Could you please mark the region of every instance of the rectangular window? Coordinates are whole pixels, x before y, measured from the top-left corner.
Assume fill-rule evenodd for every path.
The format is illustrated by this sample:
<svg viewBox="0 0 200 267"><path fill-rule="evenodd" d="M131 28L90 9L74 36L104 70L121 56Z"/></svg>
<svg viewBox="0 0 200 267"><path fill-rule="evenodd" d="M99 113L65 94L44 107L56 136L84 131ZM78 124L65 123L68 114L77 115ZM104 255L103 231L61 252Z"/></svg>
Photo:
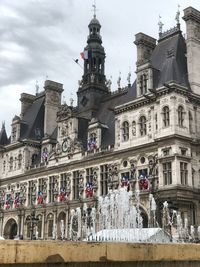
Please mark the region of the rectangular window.
<svg viewBox="0 0 200 267"><path fill-rule="evenodd" d="M86 171L86 182L89 183L93 183L93 168L87 168Z"/></svg>
<svg viewBox="0 0 200 267"><path fill-rule="evenodd" d="M62 173L61 175L60 182L60 189L66 189L67 181L67 174L66 173Z"/></svg>
<svg viewBox="0 0 200 267"><path fill-rule="evenodd" d="M184 185L188 185L188 166L187 166L188 164L184 162L180 162L180 170L181 184Z"/></svg>
<svg viewBox="0 0 200 267"><path fill-rule="evenodd" d="M168 185L172 184L172 171L171 162L165 162L167 163L163 163L163 173L164 185Z"/></svg>
<svg viewBox="0 0 200 267"><path fill-rule="evenodd" d="M57 181L55 176L51 176L50 178L49 176L49 203L51 203L55 201L55 194L57 194L57 192L55 192L55 189Z"/></svg>
<svg viewBox="0 0 200 267"><path fill-rule="evenodd" d="M32 179L30 182L29 180L28 193L28 204L30 205L34 204L33 201L33 194L35 193L36 195L36 192L34 192L35 190L34 191L35 187L34 189L34 183Z"/></svg>
<svg viewBox="0 0 200 267"><path fill-rule="evenodd" d="M73 174L73 199L78 199L79 197L79 171L74 171Z"/></svg>
<svg viewBox="0 0 200 267"><path fill-rule="evenodd" d="M100 195L105 196L103 195L107 195L108 191L108 166L107 164L105 165L101 165L100 168Z"/></svg>

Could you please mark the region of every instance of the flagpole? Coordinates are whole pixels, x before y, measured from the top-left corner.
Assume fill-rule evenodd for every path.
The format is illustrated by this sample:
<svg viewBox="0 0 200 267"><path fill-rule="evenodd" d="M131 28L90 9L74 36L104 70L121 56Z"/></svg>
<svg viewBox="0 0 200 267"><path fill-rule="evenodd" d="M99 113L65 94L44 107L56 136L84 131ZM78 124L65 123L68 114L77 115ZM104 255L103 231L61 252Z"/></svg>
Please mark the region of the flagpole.
<svg viewBox="0 0 200 267"><path fill-rule="evenodd" d="M78 61L78 59L73 59L74 62L82 69L83 69L83 65L82 67Z"/></svg>

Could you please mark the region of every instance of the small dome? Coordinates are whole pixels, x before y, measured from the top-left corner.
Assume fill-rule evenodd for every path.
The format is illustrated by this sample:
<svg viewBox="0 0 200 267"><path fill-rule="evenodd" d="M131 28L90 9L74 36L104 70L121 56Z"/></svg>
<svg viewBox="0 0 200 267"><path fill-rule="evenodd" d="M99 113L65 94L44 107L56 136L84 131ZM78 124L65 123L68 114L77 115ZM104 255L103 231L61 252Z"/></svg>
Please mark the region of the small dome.
<svg viewBox="0 0 200 267"><path fill-rule="evenodd" d="M97 25L101 26L100 23L96 18L95 16L91 21L90 20L89 26L93 25Z"/></svg>

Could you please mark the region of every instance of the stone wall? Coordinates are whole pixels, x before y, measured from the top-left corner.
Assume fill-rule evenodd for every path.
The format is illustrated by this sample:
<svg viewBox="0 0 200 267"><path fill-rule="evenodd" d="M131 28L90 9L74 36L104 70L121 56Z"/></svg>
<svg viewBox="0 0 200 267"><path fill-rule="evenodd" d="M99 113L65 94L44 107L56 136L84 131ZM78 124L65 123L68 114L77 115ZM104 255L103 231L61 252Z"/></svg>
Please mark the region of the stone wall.
<svg viewBox="0 0 200 267"><path fill-rule="evenodd" d="M0 266L8 266L12 264L16 266L32 266L30 265L39 266L66 266L70 267L81 266L89 266L93 267L100 266L110 266L153 267L174 267L182 266L193 267L200 266L200 244L174 244L128 243L97 243L50 241L0 241Z"/></svg>

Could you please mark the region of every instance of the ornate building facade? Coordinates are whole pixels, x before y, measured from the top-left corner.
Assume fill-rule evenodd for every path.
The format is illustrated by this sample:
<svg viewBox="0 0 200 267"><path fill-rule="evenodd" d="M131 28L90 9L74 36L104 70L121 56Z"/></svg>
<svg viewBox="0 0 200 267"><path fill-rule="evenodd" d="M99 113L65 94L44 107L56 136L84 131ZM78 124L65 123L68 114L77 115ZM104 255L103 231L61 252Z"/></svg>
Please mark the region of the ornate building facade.
<svg viewBox="0 0 200 267"><path fill-rule="evenodd" d="M89 24L89 34L83 55L84 61L84 70L77 94L77 107L61 104L62 84L49 80L45 80L44 91L33 95L25 93L21 94L21 114L12 119L12 132L9 139L3 124L0 135L0 235L11 239L20 234L25 238L54 239L58 238L77 239L85 237L84 226L88 226L89 217L94 222L93 208L98 208L98 196L105 196L108 192L122 186L127 186L134 196L135 188L140 188L140 206L144 227L150 225L149 216L149 193L153 194L157 205L157 221L162 225L161 217L162 203L168 201L170 209L176 210L183 220L187 219L189 224L196 225L200 224L200 111L200 12L191 7L184 9L184 18L187 29L187 39L182 35L178 16L176 26L165 33L160 26L159 41L143 33L136 34L134 43L137 47L136 80L131 86L129 77L127 87L121 88L119 79L117 91L110 91L111 82L106 79L104 68L105 62L105 53L100 32L101 26L95 15Z"/></svg>

